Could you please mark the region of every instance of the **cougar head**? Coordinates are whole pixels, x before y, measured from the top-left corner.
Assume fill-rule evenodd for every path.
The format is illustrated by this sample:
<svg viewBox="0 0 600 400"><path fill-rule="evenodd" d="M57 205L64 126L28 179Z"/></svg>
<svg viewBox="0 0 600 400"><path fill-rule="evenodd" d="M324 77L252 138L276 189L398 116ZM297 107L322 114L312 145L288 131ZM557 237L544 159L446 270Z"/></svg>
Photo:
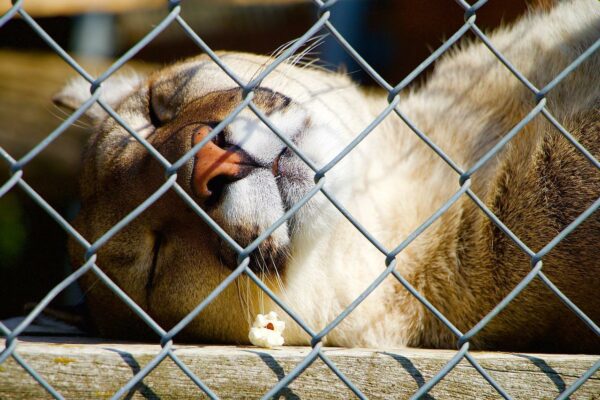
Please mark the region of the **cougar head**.
<svg viewBox="0 0 600 400"><path fill-rule="evenodd" d="M346 77L325 71L282 64L266 77L253 92L252 103L272 126L268 126L247 106L224 125L225 119L242 104L247 94L216 64L204 55L166 67L146 77L122 75L101 84L102 98L132 131L155 149L150 151L97 103L87 110L87 115L94 120L95 129L84 152L80 182L81 210L74 223L77 230L90 242L94 242L151 196L171 178L177 182L99 248L96 265L160 324L167 327L177 322L194 308L244 259L238 253L271 227L315 188L315 172L334 158L369 121L369 114L362 115L346 107L357 99L355 86ZM304 247L338 217L337 213L321 191L317 193L266 237L249 256L249 268L267 280L285 280L289 261L297 248ZM246 341L247 327L243 302L232 284L189 327L190 336L205 340ZM101 333L107 335L138 335L142 329L127 307L91 273L82 280L92 315ZM324 188L342 202L351 196L358 179L355 166L362 153L355 151L326 173ZM273 59L249 54L220 53L221 60L242 80L248 82L267 66ZM54 99L58 104L75 109L90 96L89 83L79 79L70 83ZM82 247L74 241L69 246L75 268L84 262ZM194 146L214 134L214 128L224 128L197 151L191 151ZM301 151L302 157L273 132L272 128ZM207 220L212 220L225 234L218 234ZM233 248L225 236L234 240L240 248ZM178 170L167 167L181 160Z"/></svg>

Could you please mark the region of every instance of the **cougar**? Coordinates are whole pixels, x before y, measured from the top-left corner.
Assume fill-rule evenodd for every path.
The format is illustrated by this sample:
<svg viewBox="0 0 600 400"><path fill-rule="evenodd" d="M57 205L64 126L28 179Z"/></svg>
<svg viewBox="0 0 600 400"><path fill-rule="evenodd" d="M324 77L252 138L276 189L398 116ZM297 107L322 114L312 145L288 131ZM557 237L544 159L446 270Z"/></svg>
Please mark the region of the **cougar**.
<svg viewBox="0 0 600 400"><path fill-rule="evenodd" d="M463 41L438 60L430 77L416 88L401 91L397 106L402 118L392 111L355 147L325 172L317 175L388 107L388 93L362 89L343 73L315 67L297 57L276 67L252 92L252 102L269 127L247 106L176 171L176 184L99 248L95 264L164 329L173 328L243 262L309 327L318 333L338 316L393 262L395 271L462 333L469 331L521 282L538 264L549 283L537 276L512 302L470 339L471 348L522 351L600 352L600 339L548 286L554 285L597 325L600 318L600 214L596 211L541 258L533 257L600 197L600 54L593 53L542 98L527 88L478 38ZM81 208L73 226L92 243L159 189L172 176L158 158L174 163L212 132L251 93L243 90L207 54L175 63L146 76L124 74L101 83L102 99L161 155L153 155L97 103L86 112L94 122L94 131L83 153L80 184ZM495 48L538 89L549 83L600 38L600 3L594 0L576 0L558 4L550 10L531 12L512 25L488 35ZM322 340L331 346L454 348L460 335L450 329L394 276L390 275ZM224 289L175 339L194 342L248 344L248 330L256 313L276 310L286 322L285 344L310 344L311 337L244 273ZM92 321L100 336L143 339L154 337L149 327L91 271L81 278ZM243 82L250 82L273 61L273 57L218 51L218 56ZM595 159L590 160L540 112L471 175L460 175L474 166L540 103ZM89 84L82 79L71 81L55 98L56 103L75 109L90 97ZM310 198L245 259L224 238L227 234L243 249L305 198ZM464 193L436 220L394 257L388 255L462 188ZM84 248L72 239L69 248L74 269L85 263ZM224 231L219 234L199 215L203 212ZM445 160L431 148L439 148L449 159ZM413 129L428 136L429 145ZM501 223L491 220L487 212L493 213ZM372 234L372 242L357 227ZM271 128L288 140L287 145Z"/></svg>

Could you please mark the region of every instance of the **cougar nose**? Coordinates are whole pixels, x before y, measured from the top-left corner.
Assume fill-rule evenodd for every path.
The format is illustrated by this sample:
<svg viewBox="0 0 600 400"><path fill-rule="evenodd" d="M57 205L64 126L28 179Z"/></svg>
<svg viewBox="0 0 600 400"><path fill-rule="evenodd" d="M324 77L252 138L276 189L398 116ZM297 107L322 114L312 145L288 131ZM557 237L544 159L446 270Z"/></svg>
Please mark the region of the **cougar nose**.
<svg viewBox="0 0 600 400"><path fill-rule="evenodd" d="M238 151L222 148L212 141L209 141L196 153L195 158L192 176L192 186L193 190L197 196L205 200L220 193L226 184L242 178L246 175L247 166L244 164L243 155ZM205 125L200 128L193 136L193 145L197 144L209 134L213 129Z"/></svg>

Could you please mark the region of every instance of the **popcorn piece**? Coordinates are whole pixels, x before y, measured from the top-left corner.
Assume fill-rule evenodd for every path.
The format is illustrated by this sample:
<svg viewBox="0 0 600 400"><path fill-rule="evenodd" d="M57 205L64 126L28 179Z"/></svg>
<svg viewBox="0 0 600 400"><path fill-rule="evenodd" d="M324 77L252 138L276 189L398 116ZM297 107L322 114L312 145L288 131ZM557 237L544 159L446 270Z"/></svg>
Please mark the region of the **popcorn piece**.
<svg viewBox="0 0 600 400"><path fill-rule="evenodd" d="M260 347L271 348L277 346L281 346L285 343L282 334L285 327L285 322L280 320L276 312L272 311L265 315L258 314L249 333L249 339L252 344Z"/></svg>

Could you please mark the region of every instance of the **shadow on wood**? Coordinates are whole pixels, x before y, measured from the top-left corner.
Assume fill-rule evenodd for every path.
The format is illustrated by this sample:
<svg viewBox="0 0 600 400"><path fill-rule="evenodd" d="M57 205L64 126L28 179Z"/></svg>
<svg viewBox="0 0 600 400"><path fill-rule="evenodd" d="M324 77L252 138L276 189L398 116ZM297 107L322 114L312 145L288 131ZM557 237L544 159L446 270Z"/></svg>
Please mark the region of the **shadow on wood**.
<svg viewBox="0 0 600 400"><path fill-rule="evenodd" d="M19 341L17 352L57 390L67 398L109 398L160 352L160 345L106 342L92 338L40 338L24 337ZM175 345L175 353L203 382L221 398L259 398L295 367L312 349L305 347L285 347L277 349L259 349L252 347ZM443 367L456 352L449 350L404 349L351 349L325 348L324 352L355 385L370 398L408 398ZM472 352L473 356L508 393L516 399L537 399L554 398L571 385L598 360L598 356L580 355L513 354L484 352ZM204 393L168 358L158 365L127 398L142 398L183 399L203 397ZM323 362L318 359L279 396L288 399L308 398L329 399L352 398L353 394ZM429 399L494 399L500 397L489 384L467 361L463 360L429 394ZM43 390L14 360L10 359L0 366L0 398L23 399L48 397ZM600 373L596 372L571 398L573 399L598 399L600 392Z"/></svg>

